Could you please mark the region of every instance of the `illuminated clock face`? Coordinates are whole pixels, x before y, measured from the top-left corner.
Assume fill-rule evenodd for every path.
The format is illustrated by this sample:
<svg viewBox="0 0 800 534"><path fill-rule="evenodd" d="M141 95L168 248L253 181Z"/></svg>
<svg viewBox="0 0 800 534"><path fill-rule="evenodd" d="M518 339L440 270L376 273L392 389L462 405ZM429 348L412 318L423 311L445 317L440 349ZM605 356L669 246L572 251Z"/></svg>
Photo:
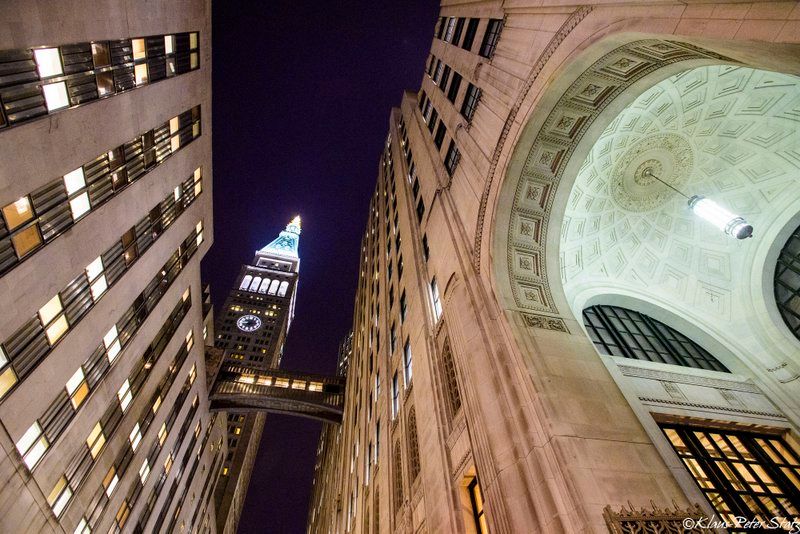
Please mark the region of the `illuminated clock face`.
<svg viewBox="0 0 800 534"><path fill-rule="evenodd" d="M236 324L239 329L245 332L252 332L258 329L262 325L261 319L256 316L252 315L244 315L239 317Z"/></svg>

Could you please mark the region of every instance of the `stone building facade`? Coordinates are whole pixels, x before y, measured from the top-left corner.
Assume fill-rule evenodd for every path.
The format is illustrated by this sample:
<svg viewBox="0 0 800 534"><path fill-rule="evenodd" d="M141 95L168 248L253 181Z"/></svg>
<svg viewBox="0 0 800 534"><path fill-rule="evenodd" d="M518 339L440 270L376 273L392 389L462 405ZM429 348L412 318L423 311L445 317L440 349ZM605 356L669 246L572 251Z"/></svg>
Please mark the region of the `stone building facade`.
<svg viewBox="0 0 800 534"><path fill-rule="evenodd" d="M109 2L3 2L0 26L0 307L4 311L0 320L0 530L7 532L205 531L216 523L211 497L225 452L224 421L215 424L209 412L203 342L210 322L208 301L200 284L200 261L213 241L211 145L211 43L210 2L200 1Z"/></svg>
<svg viewBox="0 0 800 534"><path fill-rule="evenodd" d="M800 420L800 157L800 5L796 2L655 2L458 1L443 1L419 93L407 93L392 114L362 243L344 419L340 430L327 429L321 438L307 528L310 533L379 532L624 532L638 521L676 521L691 515L798 519L800 479L797 431ZM744 217L754 228L754 238L739 240L712 225L686 202L699 194Z"/></svg>

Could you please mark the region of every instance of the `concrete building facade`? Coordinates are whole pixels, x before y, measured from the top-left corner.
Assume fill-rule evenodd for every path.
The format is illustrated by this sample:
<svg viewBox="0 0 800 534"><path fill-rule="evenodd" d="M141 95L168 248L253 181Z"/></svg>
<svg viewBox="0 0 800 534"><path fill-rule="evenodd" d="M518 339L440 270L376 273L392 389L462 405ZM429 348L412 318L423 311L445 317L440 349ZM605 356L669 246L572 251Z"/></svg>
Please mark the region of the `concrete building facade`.
<svg viewBox="0 0 800 534"><path fill-rule="evenodd" d="M0 530L7 532L140 532L209 530L216 523L211 495L225 452L225 421L216 422L209 414L204 349L208 308L200 280L200 261L213 241L211 142L211 42L210 1L132 3L113 0L101 3L5 1L0 24L0 181L0 306L4 311L0 324Z"/></svg>
<svg viewBox="0 0 800 534"><path fill-rule="evenodd" d="M419 93L406 93L399 109L393 109L362 244L343 425L322 432L308 519L309 533L446 532L634 532L646 525L680 530L684 518L715 517L732 524L737 516L788 523L800 516L800 450L796 436L800 417L799 255L800 195L797 148L800 144L800 5L796 2L545 2L453 1L443 2ZM704 211L695 195L712 200L726 210ZM737 214L755 228L749 240L734 236L744 224Z"/></svg>

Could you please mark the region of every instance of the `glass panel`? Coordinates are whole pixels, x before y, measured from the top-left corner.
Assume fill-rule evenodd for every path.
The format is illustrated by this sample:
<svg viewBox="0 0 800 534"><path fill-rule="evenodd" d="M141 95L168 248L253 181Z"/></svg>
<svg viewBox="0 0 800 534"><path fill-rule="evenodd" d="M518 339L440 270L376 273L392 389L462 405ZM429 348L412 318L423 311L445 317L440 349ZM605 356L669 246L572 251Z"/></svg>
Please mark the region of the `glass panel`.
<svg viewBox="0 0 800 534"><path fill-rule="evenodd" d="M45 100L47 107L50 112L67 107L69 103L66 86L65 82L58 82L53 84L43 85L43 89Z"/></svg>
<svg viewBox="0 0 800 534"><path fill-rule="evenodd" d="M10 204L2 208L2 210L6 223L6 225L9 230L13 230L28 221L33 217L33 210L30 203L29 198L25 196Z"/></svg>
<svg viewBox="0 0 800 534"><path fill-rule="evenodd" d="M63 74L59 51L57 48L47 48L45 49L38 49L34 50L34 55L40 77L43 78Z"/></svg>
<svg viewBox="0 0 800 534"><path fill-rule="evenodd" d="M110 64L110 56L108 44L105 42L96 42L91 44L93 63L95 67L99 67L106 66Z"/></svg>

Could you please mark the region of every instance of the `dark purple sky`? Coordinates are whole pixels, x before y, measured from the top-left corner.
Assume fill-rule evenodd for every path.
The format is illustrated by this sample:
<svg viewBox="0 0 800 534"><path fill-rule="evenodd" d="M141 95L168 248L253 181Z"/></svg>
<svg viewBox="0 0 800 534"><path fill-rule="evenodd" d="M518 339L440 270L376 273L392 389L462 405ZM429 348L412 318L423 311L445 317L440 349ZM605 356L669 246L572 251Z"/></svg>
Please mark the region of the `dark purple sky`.
<svg viewBox="0 0 800 534"><path fill-rule="evenodd" d="M211 283L214 302L218 310L242 263L252 260L254 251L272 240L296 213L303 217L300 243L301 268L296 314L285 350L282 367L331 374L335 368L338 343L351 326L361 235L366 222L369 199L377 178L379 158L387 132L390 107L399 106L403 89L418 90L438 11L438 1L386 0L266 1L258 2L213 1L213 100L214 246L203 262L204 281ZM304 533L320 424L306 419L269 415L241 521L240 533Z"/></svg>

